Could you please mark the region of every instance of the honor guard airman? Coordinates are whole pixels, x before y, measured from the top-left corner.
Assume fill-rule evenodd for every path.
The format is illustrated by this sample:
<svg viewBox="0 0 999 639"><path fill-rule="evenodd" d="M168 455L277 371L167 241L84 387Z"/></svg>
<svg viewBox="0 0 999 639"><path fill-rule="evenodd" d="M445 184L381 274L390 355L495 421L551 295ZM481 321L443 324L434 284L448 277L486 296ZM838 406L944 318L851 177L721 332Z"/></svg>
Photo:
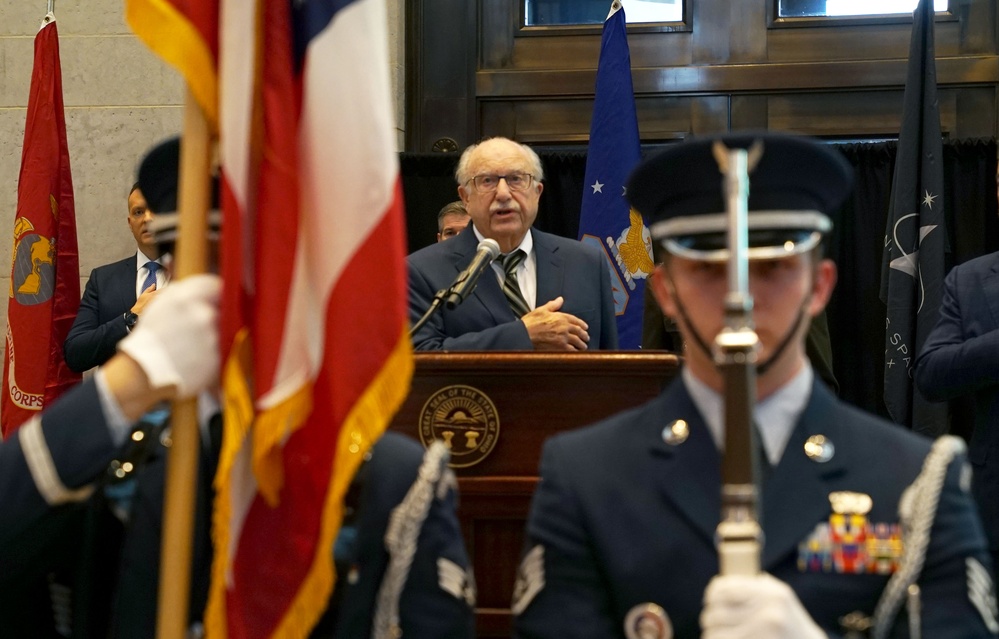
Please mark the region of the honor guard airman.
<svg viewBox="0 0 999 639"><path fill-rule="evenodd" d="M981 526L968 490L968 469L961 441L945 437L935 443L840 402L815 376L803 350L808 321L826 307L836 280L836 266L821 254L836 211L850 191L852 171L835 150L813 140L764 132L728 135L678 144L641 163L628 181L627 198L645 216L666 257L647 286L665 313L676 322L687 346L682 374L656 400L592 426L551 438L545 445L526 531L525 553L514 592L515 636L522 638L640 637L644 639L869 637L979 638L999 633L990 565ZM755 346L745 358L755 375L752 449L759 502L753 523L760 530L756 570L719 572L723 458L746 451L726 451L724 378L718 366L727 323L729 250L744 251ZM731 250L727 199L723 196L724 158L744 148L749 182L744 245Z"/></svg>

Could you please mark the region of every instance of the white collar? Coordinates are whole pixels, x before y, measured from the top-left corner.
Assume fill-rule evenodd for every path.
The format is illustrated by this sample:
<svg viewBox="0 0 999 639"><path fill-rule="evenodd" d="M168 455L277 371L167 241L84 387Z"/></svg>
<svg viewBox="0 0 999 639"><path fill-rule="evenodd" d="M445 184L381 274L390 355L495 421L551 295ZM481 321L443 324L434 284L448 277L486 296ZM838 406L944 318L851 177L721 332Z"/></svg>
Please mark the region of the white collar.
<svg viewBox="0 0 999 639"><path fill-rule="evenodd" d="M136 258L136 272L144 267L150 262L155 262L161 266L162 266L160 259L154 260L149 259L141 250L137 251Z"/></svg>
<svg viewBox="0 0 999 639"><path fill-rule="evenodd" d="M754 411L754 419L758 425L768 459L774 466L780 461L789 439L810 397L814 376L813 368L807 363L794 377L765 399L756 403ZM703 417L717 447L720 451L724 450L723 397L694 376L688 367L681 369L681 377L695 405Z"/></svg>
<svg viewBox="0 0 999 639"><path fill-rule="evenodd" d="M523 251L527 256L531 256L533 249L533 243L532 230L529 229L519 246L514 249L518 248ZM480 233L473 223L472 225L473 231L479 243L486 238Z"/></svg>

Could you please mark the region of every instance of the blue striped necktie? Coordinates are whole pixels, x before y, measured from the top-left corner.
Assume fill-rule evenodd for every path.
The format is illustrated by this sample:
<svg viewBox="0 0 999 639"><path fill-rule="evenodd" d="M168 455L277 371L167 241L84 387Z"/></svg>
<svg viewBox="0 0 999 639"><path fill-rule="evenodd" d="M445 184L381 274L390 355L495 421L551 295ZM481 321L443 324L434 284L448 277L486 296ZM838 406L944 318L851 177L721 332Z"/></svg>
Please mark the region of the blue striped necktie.
<svg viewBox="0 0 999 639"><path fill-rule="evenodd" d="M513 312L520 318L531 311L522 294L517 278L516 272L517 268L527 256L523 250L518 249L501 257L505 276L503 286L503 291Z"/></svg>
<svg viewBox="0 0 999 639"><path fill-rule="evenodd" d="M140 294L153 285L157 283L156 273L161 268L160 264L153 261L145 263L145 266L148 270L148 274L144 282L140 291Z"/></svg>

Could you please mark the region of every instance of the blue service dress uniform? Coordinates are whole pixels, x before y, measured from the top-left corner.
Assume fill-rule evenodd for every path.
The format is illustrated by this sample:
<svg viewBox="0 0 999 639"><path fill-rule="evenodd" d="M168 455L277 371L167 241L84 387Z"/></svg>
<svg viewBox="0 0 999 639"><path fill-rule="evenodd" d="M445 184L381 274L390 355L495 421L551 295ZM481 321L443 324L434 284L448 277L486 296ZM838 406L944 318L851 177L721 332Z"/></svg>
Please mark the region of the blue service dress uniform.
<svg viewBox="0 0 999 639"><path fill-rule="evenodd" d="M103 476L120 447L107 428L93 378L73 388L39 416L22 425L15 435L0 443L0 637L58 637L71 628L73 600L63 596L74 583L78 564L96 557L80 551L81 540L87 530L103 526L107 521L106 513L94 512L91 507L95 500L94 482ZM95 578L90 585L95 588L109 587L107 581ZM114 530L110 529L108 543L114 543ZM113 567L101 574L113 574Z"/></svg>
<svg viewBox="0 0 999 639"><path fill-rule="evenodd" d="M590 427L554 437L545 444L540 471L541 479L533 500L526 533L526 552L514 594L515 636L523 638L556 637L623 637L625 616L638 604L657 603L668 616L677 639L700 637L699 619L705 587L719 569L714 534L720 518L720 455L683 382L678 380L654 401ZM831 493L868 495L871 505L865 519L872 525L897 523L900 497L920 472L931 442L839 402L817 381L783 454L762 490L763 569L789 584L815 622L832 637L842 636L841 618L855 611L871 617L890 576L876 573L851 574L845 565L823 568L823 558L809 557L807 541L831 521ZM964 459L960 456L948 465L921 577L923 637L941 639L992 637L995 610L988 608L979 581L969 593L969 572L977 579L989 564L982 531L967 489ZM810 436L822 434L835 448L827 462L808 457L803 449ZM664 428L680 418L688 423L687 437L663 437Z"/></svg>

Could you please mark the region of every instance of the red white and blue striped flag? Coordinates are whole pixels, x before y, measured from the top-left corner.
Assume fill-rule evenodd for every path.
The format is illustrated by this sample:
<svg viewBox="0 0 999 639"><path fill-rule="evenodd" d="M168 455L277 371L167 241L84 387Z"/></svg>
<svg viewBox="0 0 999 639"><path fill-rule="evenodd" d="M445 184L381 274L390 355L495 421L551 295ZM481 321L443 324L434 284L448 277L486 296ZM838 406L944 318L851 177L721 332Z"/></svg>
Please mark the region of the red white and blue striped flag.
<svg viewBox="0 0 999 639"><path fill-rule="evenodd" d="M325 608L335 580L332 549L342 518L343 497L366 451L381 434L408 392L413 363L407 330L404 220L389 83L384 0L221 0L214 30L188 26L185 33L217 33L217 89L206 92L206 101L216 97L222 179L223 241L222 249L225 434L215 485L217 494L213 525L215 556L206 628L209 637L242 639L306 637ZM209 75L179 65L193 87ZM129 0L134 5L164 5L166 0Z"/></svg>

